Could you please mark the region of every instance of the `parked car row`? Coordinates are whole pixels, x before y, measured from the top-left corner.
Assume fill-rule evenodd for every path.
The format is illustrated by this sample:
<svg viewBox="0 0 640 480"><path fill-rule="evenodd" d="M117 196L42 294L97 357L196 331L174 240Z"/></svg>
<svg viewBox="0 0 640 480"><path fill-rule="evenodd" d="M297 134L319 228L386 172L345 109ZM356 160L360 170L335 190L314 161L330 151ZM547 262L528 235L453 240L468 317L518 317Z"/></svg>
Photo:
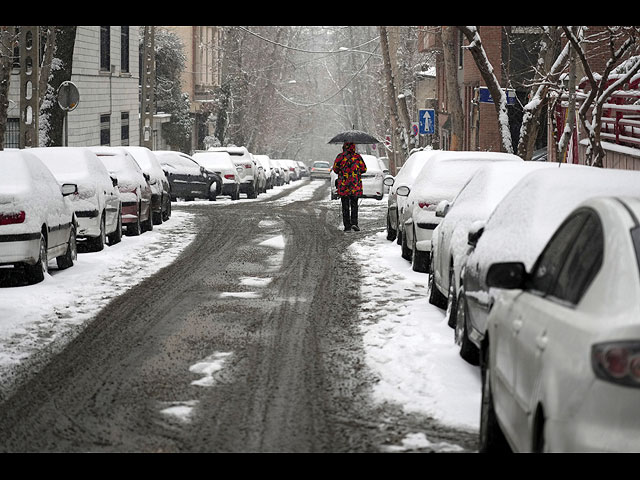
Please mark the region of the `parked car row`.
<svg viewBox="0 0 640 480"><path fill-rule="evenodd" d="M482 371L482 397L479 442L481 451L512 450L521 452L556 451L640 451L640 421L634 411L640 395L640 172L544 162L526 162L500 154L424 150L412 153L394 179L385 179L390 188L387 216L387 239L406 238L399 253L428 275L428 301L443 309L461 357ZM420 229L431 231L427 237L417 234Z"/></svg>
<svg viewBox="0 0 640 480"><path fill-rule="evenodd" d="M48 147L23 150L5 150L0 153L0 268L13 268L24 272L27 283L41 282L48 269L49 260L55 258L59 269L70 268L77 258L78 247L90 252L96 252L121 241L123 234L138 235L169 219L171 215L170 185L154 153L143 147Z"/></svg>

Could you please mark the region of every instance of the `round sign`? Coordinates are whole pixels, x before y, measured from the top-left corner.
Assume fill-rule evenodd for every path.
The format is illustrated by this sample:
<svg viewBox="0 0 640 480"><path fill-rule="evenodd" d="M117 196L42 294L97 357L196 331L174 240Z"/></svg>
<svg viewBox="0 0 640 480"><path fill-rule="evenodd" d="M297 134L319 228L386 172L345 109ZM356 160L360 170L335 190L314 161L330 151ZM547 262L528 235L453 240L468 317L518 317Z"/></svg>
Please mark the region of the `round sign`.
<svg viewBox="0 0 640 480"><path fill-rule="evenodd" d="M66 111L70 111L74 110L77 106L79 102L79 92L75 84L69 81L65 81L59 86L57 93L58 99L58 103L61 108Z"/></svg>

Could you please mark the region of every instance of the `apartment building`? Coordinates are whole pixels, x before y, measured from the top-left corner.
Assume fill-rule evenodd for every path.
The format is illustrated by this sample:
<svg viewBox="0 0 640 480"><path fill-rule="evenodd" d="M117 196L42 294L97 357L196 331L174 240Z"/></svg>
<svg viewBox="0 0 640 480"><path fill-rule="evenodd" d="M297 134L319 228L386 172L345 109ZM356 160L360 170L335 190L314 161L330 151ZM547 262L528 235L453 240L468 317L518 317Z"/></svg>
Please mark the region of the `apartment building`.
<svg viewBox="0 0 640 480"><path fill-rule="evenodd" d="M192 150L202 149L204 138L211 134L210 130L211 126L209 120L209 105L213 102L215 89L221 85L221 55L222 27L214 26L163 26L157 28L164 28L175 33L181 39L187 61L185 70L182 77L182 86L183 92L187 93L190 101L190 111L195 120L192 135Z"/></svg>
<svg viewBox="0 0 640 480"><path fill-rule="evenodd" d="M77 26L71 80L79 90L79 100L77 108L68 113L68 146L108 145L112 146L131 145L139 145L139 26ZM10 97L9 117L5 148L18 148L17 136L12 134L19 123L19 73L17 69L12 75Z"/></svg>

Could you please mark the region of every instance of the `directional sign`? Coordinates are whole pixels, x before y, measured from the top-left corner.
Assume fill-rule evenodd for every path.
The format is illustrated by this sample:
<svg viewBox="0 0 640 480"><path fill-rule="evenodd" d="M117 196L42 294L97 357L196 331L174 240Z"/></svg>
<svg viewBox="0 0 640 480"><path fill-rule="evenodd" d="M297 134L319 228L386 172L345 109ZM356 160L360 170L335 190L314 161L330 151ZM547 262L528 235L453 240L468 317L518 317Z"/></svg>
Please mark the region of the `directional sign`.
<svg viewBox="0 0 640 480"><path fill-rule="evenodd" d="M419 109L419 134L435 134L435 109Z"/></svg>
<svg viewBox="0 0 640 480"><path fill-rule="evenodd" d="M478 87L478 101L481 103L494 103L493 99L489 91L488 87ZM511 105L515 104L516 96L514 89L502 89L505 90L507 100L507 104Z"/></svg>

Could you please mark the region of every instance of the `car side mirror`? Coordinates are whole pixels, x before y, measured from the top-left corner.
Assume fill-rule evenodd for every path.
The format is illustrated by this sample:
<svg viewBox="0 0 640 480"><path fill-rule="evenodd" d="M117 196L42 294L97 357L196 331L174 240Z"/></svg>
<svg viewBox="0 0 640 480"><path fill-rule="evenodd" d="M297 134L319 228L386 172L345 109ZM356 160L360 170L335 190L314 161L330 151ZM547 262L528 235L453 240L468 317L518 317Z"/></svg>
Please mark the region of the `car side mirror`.
<svg viewBox="0 0 640 480"><path fill-rule="evenodd" d="M404 185L399 187L398 187L396 191L396 194L400 196L406 197L410 194L410 190L411 191L409 187Z"/></svg>
<svg viewBox="0 0 640 480"><path fill-rule="evenodd" d="M395 182L394 177L390 176L388 176L384 178L383 183L384 185L389 186L393 186L394 182Z"/></svg>
<svg viewBox="0 0 640 480"><path fill-rule="evenodd" d="M442 200L442 201L438 203L435 213L436 217L440 217L441 218L445 217L450 207L450 203L446 200Z"/></svg>
<svg viewBox="0 0 640 480"><path fill-rule="evenodd" d="M143 171L143 176L147 182L150 182L150 175L148 173L144 173Z"/></svg>
<svg viewBox="0 0 640 480"><path fill-rule="evenodd" d="M468 239L467 244L475 248L478 241L484 232L484 222L480 221L475 221L471 226L468 233Z"/></svg>
<svg viewBox="0 0 640 480"><path fill-rule="evenodd" d="M493 263L487 272L486 283L488 287L507 289L523 289L524 287L527 274L524 264L520 262Z"/></svg>
<svg viewBox="0 0 640 480"><path fill-rule="evenodd" d="M61 186L61 192L63 196L68 196L73 194L77 194L78 192L77 184L66 184L66 183Z"/></svg>
<svg viewBox="0 0 640 480"><path fill-rule="evenodd" d="M115 187L119 186L118 185L118 181L117 177L115 177L111 176L112 184Z"/></svg>

